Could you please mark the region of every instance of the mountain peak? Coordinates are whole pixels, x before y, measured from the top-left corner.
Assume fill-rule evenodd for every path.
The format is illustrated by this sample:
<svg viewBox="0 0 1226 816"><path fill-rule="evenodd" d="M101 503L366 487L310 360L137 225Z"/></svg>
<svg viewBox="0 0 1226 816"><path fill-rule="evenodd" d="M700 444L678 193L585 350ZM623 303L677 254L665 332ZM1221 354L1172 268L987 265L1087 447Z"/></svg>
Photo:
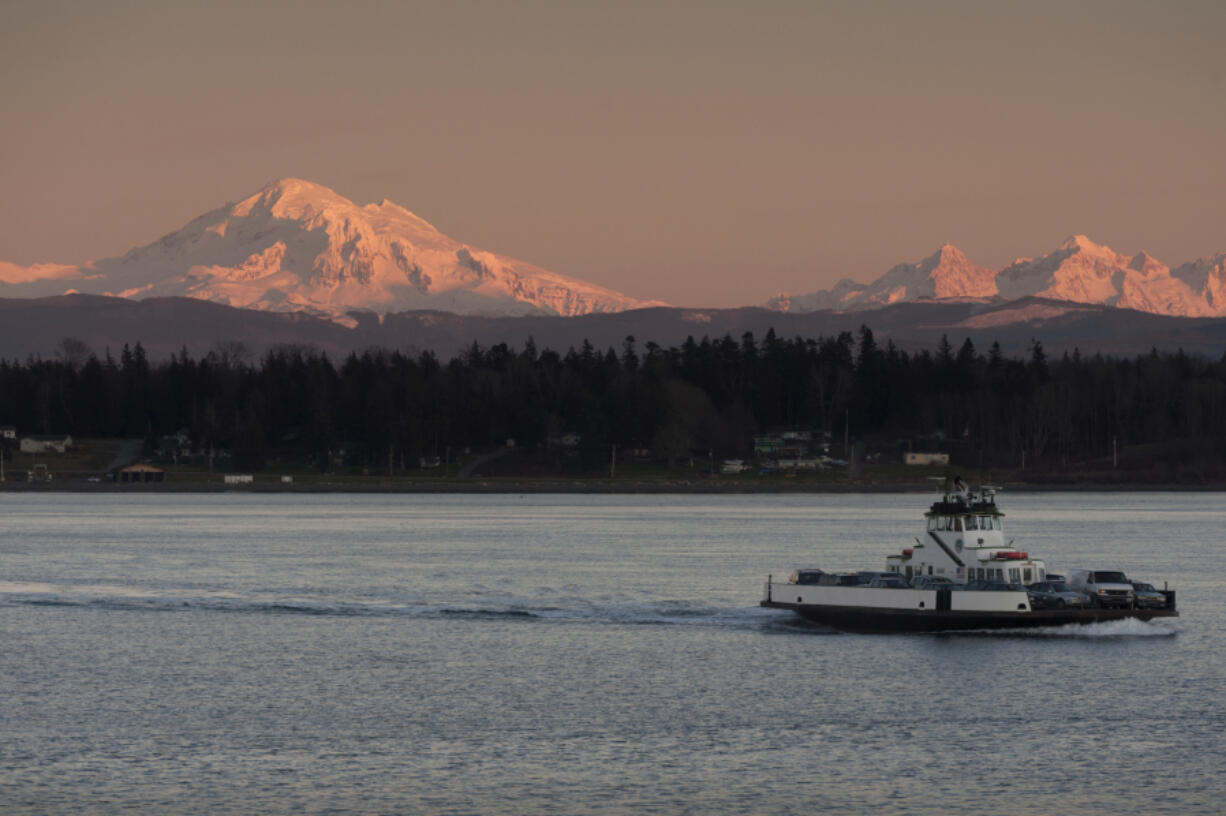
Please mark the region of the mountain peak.
<svg viewBox="0 0 1226 816"><path fill-rule="evenodd" d="M921 263L918 269L927 270L928 276L932 281L931 297L942 298L986 297L997 293L992 270L974 264L961 250L949 243L944 243L935 254Z"/></svg>
<svg viewBox="0 0 1226 816"><path fill-rule="evenodd" d="M356 209L354 203L325 186L297 178L284 178L271 181L254 194L234 205L232 214L243 218L261 209L278 218L301 218L305 215L351 208Z"/></svg>
<svg viewBox="0 0 1226 816"><path fill-rule="evenodd" d="M427 308L463 314L512 315L535 314L570 315L616 311L663 304L635 299L596 285L567 277L451 239L409 211L389 201L360 206L325 186L297 178L282 178L270 182L240 202L203 214L182 228L120 257L97 262L92 269L77 268L60 282L47 273L31 275L21 270L5 271L1 282L21 280L31 296L62 293L69 285L82 292L130 297L185 296L259 310L306 311L344 321L352 309L385 313Z"/></svg>
<svg viewBox="0 0 1226 816"><path fill-rule="evenodd" d="M897 264L871 284L861 284L845 279L829 290L793 298L780 296L769 301L769 307L785 311L802 311L826 308L843 310L868 308L917 299L957 299L990 297L998 293L992 270L975 265L954 245L946 243L931 255L916 263Z"/></svg>
<svg viewBox="0 0 1226 816"><path fill-rule="evenodd" d="M919 263L897 265L869 284L841 282L829 290L772 299L768 305L785 311L802 312L822 309L853 310L873 308L888 304L925 299L943 300L1038 297L1077 303L1101 304L1159 314L1189 316L1226 316L1226 253L1172 269L1143 251L1129 257L1120 254L1080 233L1067 238L1058 248L1039 258L1021 258L997 272L974 265L955 247L947 243Z"/></svg>
<svg viewBox="0 0 1226 816"><path fill-rule="evenodd" d="M262 187L259 193L295 194L336 195L334 191L327 187L304 179L292 177L284 177L272 181Z"/></svg>
<svg viewBox="0 0 1226 816"><path fill-rule="evenodd" d="M1107 247L1096 243L1083 234L1074 234L1068 238L1059 246L1058 250L1070 250L1094 253L1098 253L1108 249Z"/></svg>
<svg viewBox="0 0 1226 816"><path fill-rule="evenodd" d="M294 201L328 203L343 203L354 206L352 202L325 186L298 178L281 178L268 183L252 196L270 202Z"/></svg>
<svg viewBox="0 0 1226 816"><path fill-rule="evenodd" d="M955 246L949 243L944 243L934 255L924 261L925 265L931 261L935 261L937 265L962 264L969 263L969 260L965 254Z"/></svg>

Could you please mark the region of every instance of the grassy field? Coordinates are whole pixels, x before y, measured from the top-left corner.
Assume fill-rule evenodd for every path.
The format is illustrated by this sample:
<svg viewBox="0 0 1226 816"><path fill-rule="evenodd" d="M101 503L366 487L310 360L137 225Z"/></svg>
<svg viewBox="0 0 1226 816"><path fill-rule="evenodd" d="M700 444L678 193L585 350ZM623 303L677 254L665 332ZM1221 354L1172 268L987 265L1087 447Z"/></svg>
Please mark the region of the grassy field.
<svg viewBox="0 0 1226 816"><path fill-rule="evenodd" d="M577 461L543 462L526 451L494 457L478 452L457 455L443 467L411 468L334 467L326 473L272 457L260 471L239 470L227 457L214 460L211 470L206 462L182 463L152 462L166 470L166 480L160 483L118 484L108 472L117 462L154 461L141 456L139 440L80 439L68 453L27 454L9 450L4 460L5 489L133 490L204 491L214 490L383 492L723 492L933 491L933 479L959 472L968 482L1000 484L1020 489L1226 489L1226 480L1160 457L1120 463L1128 467L1114 467L1110 459L1050 469L980 469L954 466L915 467L896 463L863 464L854 476L846 467L796 473L747 471L736 475L711 472L719 464L707 458L680 461L671 467L659 462L619 461L613 471L581 470ZM54 477L49 484L30 484L26 474L37 465L45 465ZM236 485L224 482L226 473L251 473L253 483Z"/></svg>
<svg viewBox="0 0 1226 816"><path fill-rule="evenodd" d="M6 479L12 481L25 479L27 472L34 469L36 465L46 465L51 472L61 478L85 480L88 476L102 476L116 457L125 439L82 439L74 441L74 446L64 453L49 452L33 454L21 452L15 448L4 452L4 467Z"/></svg>

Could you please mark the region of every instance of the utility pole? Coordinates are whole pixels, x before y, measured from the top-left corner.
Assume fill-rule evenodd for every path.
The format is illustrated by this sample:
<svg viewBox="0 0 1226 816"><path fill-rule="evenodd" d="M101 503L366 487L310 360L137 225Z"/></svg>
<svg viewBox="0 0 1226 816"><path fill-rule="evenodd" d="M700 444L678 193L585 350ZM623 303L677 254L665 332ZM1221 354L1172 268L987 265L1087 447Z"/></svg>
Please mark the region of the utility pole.
<svg viewBox="0 0 1226 816"><path fill-rule="evenodd" d="M844 449L845 458L850 462L849 433L849 407L845 409L845 426Z"/></svg>
<svg viewBox="0 0 1226 816"><path fill-rule="evenodd" d="M1117 437L1113 435L1112 443L1112 447L1113 469L1118 469L1117 441Z"/></svg>
<svg viewBox="0 0 1226 816"><path fill-rule="evenodd" d="M610 474L610 479L615 478L616 454L616 443L613 443L611 449Z"/></svg>

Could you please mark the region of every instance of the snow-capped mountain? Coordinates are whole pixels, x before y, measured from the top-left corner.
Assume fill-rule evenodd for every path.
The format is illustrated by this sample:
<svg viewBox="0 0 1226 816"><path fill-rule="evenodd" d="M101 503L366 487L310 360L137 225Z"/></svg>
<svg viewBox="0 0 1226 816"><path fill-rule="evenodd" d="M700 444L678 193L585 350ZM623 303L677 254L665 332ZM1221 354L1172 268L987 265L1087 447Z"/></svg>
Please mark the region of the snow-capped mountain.
<svg viewBox="0 0 1226 816"><path fill-rule="evenodd" d="M851 310L873 308L903 301L938 298L984 298L998 294L993 271L970 262L956 247L946 244L931 256L918 263L896 265L871 284L859 284L845 277L829 290L801 296L780 295L770 300L767 306L784 311L813 311L823 309Z"/></svg>
<svg viewBox="0 0 1226 816"><path fill-rule="evenodd" d="M1081 303L1106 305L1171 316L1206 317L1226 315L1226 253L1188 263L1173 270L1143 251L1129 257L1091 241L1083 235L1074 235L1054 251L1037 259L1023 258L997 272L976 266L954 247L946 245L939 252L917 264L897 265L871 284L859 284L845 278L829 290L801 296L779 295L766 304L782 311L861 310L897 302L924 299L993 299L1012 300L1030 296Z"/></svg>
<svg viewBox="0 0 1226 816"><path fill-rule="evenodd" d="M1221 314L1206 297L1210 282L1207 274L1204 285L1194 289L1187 281L1172 275L1170 268L1143 252L1130 257L1093 242L1080 234L1069 239L1055 251L1037 260L1021 259L1002 270L996 278L1001 295L1009 299L1030 295L1086 303L1096 303L1160 314L1184 316L1212 316ZM1220 289L1220 274L1217 283Z"/></svg>
<svg viewBox="0 0 1226 816"><path fill-rule="evenodd" d="M294 178L275 181L251 196L198 217L179 230L122 256L77 267L49 264L27 267L0 263L0 297L32 297L77 292L127 297L186 296L240 307L278 311L304 311L340 318L352 310L386 313L426 308L463 314L512 315L524 314L571 315L617 311L664 304L636 299L456 241L411 212L389 201L359 206L323 186Z"/></svg>

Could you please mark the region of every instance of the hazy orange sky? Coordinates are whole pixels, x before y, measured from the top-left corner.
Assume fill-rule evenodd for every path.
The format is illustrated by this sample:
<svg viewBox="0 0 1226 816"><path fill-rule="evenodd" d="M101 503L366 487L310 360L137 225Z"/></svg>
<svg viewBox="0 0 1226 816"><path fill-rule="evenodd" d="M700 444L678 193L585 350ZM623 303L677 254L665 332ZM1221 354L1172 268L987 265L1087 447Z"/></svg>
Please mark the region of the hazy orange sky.
<svg viewBox="0 0 1226 816"><path fill-rule="evenodd" d="M997 269L1021 255L1045 254L1075 232L1129 254L1144 249L1171 265L1226 250L1226 2L989 2L345 2L71 2L4 0L0 19L0 261L74 263L119 255L279 177L301 176L361 203L391 198L457 239L636 296L695 306L758 305L776 292L806 293L848 277L866 281L953 242L975 262Z"/></svg>

